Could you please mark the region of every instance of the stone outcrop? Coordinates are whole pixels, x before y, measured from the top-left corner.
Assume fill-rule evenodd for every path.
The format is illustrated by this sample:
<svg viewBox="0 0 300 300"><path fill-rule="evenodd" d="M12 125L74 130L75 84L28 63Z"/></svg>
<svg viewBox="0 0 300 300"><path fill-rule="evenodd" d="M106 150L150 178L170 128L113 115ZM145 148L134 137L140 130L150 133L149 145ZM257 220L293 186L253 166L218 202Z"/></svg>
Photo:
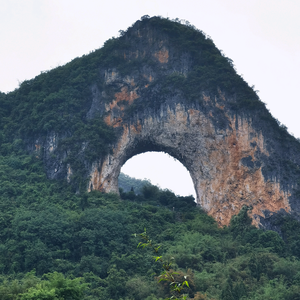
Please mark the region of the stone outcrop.
<svg viewBox="0 0 300 300"><path fill-rule="evenodd" d="M89 190L96 189L108 192L118 192L118 178L121 168L126 161L137 154L149 151L163 151L179 160L188 170L193 181L197 197L196 201L210 214L216 218L220 225L228 225L231 217L239 212L243 205L253 206L252 213L256 224L260 223L260 217L264 217L264 211L276 212L282 209L288 212L292 211L289 202L290 191L282 189L279 182L265 179L262 172L263 163L260 158L270 156L262 132L253 128L251 119L239 116L230 116L224 113L228 124L227 128L221 129L217 128L212 121L213 115L209 109L206 114L198 108L187 104L178 97L171 98L156 110L149 110L147 115L141 116L137 113L129 122L123 121L124 113L122 107L117 104L121 101L128 101L130 106L139 96L133 91L129 92L126 87L120 87L121 92L117 92L114 99L106 107L107 114L104 121L110 126L122 128L122 133L111 154L107 155L104 161L93 163L90 174ZM226 102L225 97L220 97L220 101L213 104L224 109ZM206 100L208 107L212 99L206 96Z"/></svg>
<svg viewBox="0 0 300 300"><path fill-rule="evenodd" d="M109 67L99 66L99 79L103 84L92 84L91 89L91 104L87 112L88 120L100 115L108 126L114 128L118 139L112 144L110 153L91 162L85 162L89 191L96 189L101 191L118 193L118 178L122 165L134 155L148 151L163 151L177 159L187 168L193 181L197 197L196 201L200 205L222 225L228 225L231 217L239 212L243 205L252 206L253 222L258 226L274 213L292 213L296 215L300 212L298 197L298 187L300 158L298 141L289 135L270 115L255 93L244 95L234 86L229 93L224 82L213 91L205 86L201 88L202 81L194 83L195 91L191 97L188 86L194 78L192 74L202 72L205 68L195 68L196 60L189 48L182 49L172 42L172 35L177 33L161 30L148 21L138 22L119 39L127 46L111 52L117 57L121 57L124 64L121 67L114 63ZM58 156L47 168L51 178L62 176L70 180L73 170L70 164L57 173L54 169L57 164L62 164L67 154L55 150L60 137L52 132L44 146L46 158L56 151ZM181 87L181 82L186 82L187 89ZM243 80L239 77L243 85L250 89ZM199 48L199 53L205 50Z"/></svg>

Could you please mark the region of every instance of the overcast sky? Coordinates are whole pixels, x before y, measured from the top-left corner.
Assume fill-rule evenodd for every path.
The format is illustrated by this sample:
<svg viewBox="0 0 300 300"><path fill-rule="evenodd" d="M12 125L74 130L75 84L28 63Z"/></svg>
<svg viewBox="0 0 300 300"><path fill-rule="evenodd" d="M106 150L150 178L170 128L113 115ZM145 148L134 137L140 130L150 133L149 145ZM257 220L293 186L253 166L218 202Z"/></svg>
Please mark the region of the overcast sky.
<svg viewBox="0 0 300 300"><path fill-rule="evenodd" d="M158 0L147 1L141 0L20 0L0 0L0 91L5 92L14 90L23 80L32 78L44 71L66 63L74 58L101 47L105 41L113 36L118 37L118 30L125 30L143 15L185 19L210 36L218 48L223 50L224 54L233 60L237 70L251 86L254 85L262 101L266 103L273 116L288 127L289 132L300 138L299 115L300 21L300 0ZM170 169L170 175L163 175L163 178L170 177L175 186L172 187L159 178L161 188L169 187L179 194L192 194L194 189L182 177L184 173L167 166L162 169ZM144 168L140 167L142 162L127 164L125 172L134 177L140 169L149 170L156 160L160 167L165 162L157 158L153 159L149 158L143 160ZM149 179L155 184L161 171L156 169L149 174L135 176ZM151 165L146 165L147 160Z"/></svg>

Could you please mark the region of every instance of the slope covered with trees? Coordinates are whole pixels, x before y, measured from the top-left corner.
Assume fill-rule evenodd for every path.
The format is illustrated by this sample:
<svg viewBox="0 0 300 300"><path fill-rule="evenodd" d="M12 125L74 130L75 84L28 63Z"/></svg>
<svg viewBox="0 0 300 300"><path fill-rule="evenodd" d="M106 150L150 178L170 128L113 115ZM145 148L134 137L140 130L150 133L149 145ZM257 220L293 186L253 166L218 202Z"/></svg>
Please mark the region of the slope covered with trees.
<svg viewBox="0 0 300 300"><path fill-rule="evenodd" d="M133 178L121 172L118 179L118 183L120 190L121 188L123 193L124 192L134 191L135 194L141 194L142 190L145 185L148 185L152 183L147 179L142 180L140 179Z"/></svg>
<svg viewBox="0 0 300 300"><path fill-rule="evenodd" d="M150 251L136 248L139 241L133 234L142 232L145 228L154 241L162 244L162 255L167 259L174 257L174 267L178 273L178 277L188 274L190 289L186 289L189 297L197 299L249 299L298 299L300 278L299 223L290 219L284 220L283 237L272 231L262 231L252 226L245 207L231 222L231 227L218 228L216 222L195 205L193 197L179 197L167 190L162 190L149 184L144 186L140 195L136 195L132 192L121 193L122 199L115 195L96 192L75 194L67 183L47 180L40 159L15 151L9 155L1 156L0 191L0 266L1 270L0 285L1 299L18 299L17 294L22 295L20 299L39 299L43 293L50 299L55 299L59 291L57 285L61 286L61 293L65 290L71 291L81 299L157 299L167 297L169 289L166 285L157 283L151 273L160 274L160 266L154 262Z"/></svg>

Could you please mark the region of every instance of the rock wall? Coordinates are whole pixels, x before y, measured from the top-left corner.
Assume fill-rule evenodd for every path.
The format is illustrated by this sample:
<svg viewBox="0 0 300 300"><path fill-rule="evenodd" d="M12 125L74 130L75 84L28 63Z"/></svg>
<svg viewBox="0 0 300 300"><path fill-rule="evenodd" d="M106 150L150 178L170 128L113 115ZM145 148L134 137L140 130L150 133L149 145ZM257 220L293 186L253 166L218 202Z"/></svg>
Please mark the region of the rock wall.
<svg viewBox="0 0 300 300"><path fill-rule="evenodd" d="M284 209L287 213L291 210L289 199L290 193L281 189L280 182L267 180L263 177L260 156L269 156L262 133L255 130L252 125L250 119L230 116L225 113L229 126L223 130L217 129L211 120L212 112L208 111L209 118L199 109L188 107L177 98L170 99L157 110L151 112L146 116L140 117L138 113L128 122L123 122L124 113L122 107L118 107L118 103L123 100L132 102L139 96L122 87L120 93L116 93L115 98L110 104L106 105L107 113L105 120L108 125L122 128L123 132L113 150L112 154L108 155L102 163L95 162L91 168L89 190L96 189L108 192L118 192L118 178L122 165L134 155L148 151L164 151L177 159L187 168L192 178L197 196L196 200L210 215L214 216L220 225L228 225L231 217L239 212L243 205L251 206L255 224L259 225L261 217L265 217L265 211L275 212ZM216 105L222 108L227 99L223 99ZM206 97L207 104L209 105L210 99Z"/></svg>

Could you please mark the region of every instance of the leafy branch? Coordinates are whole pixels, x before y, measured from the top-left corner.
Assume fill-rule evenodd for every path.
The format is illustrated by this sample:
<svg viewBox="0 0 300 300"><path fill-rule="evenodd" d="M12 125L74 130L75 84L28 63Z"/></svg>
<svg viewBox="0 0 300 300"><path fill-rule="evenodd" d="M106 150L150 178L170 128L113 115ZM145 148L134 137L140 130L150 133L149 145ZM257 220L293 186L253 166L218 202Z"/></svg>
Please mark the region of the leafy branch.
<svg viewBox="0 0 300 300"><path fill-rule="evenodd" d="M158 282L164 281L169 282L170 286L170 290L173 295L169 298L166 298L166 300L177 300L182 299L186 300L188 295L182 293L185 286L189 288L189 284L187 280L185 280L181 283L176 280L175 275L179 275L179 273L175 272L171 269L172 261L165 261L162 256L158 256L159 249L162 246L158 244L154 244L150 238L147 234L146 229L143 230L145 231L138 235L143 241L138 244L137 248L145 248L147 247L152 249L155 254L154 258L155 262L161 262L163 271L158 277ZM135 238L138 234L134 234ZM188 278L184 275L184 279ZM171 260L175 260L172 257Z"/></svg>

